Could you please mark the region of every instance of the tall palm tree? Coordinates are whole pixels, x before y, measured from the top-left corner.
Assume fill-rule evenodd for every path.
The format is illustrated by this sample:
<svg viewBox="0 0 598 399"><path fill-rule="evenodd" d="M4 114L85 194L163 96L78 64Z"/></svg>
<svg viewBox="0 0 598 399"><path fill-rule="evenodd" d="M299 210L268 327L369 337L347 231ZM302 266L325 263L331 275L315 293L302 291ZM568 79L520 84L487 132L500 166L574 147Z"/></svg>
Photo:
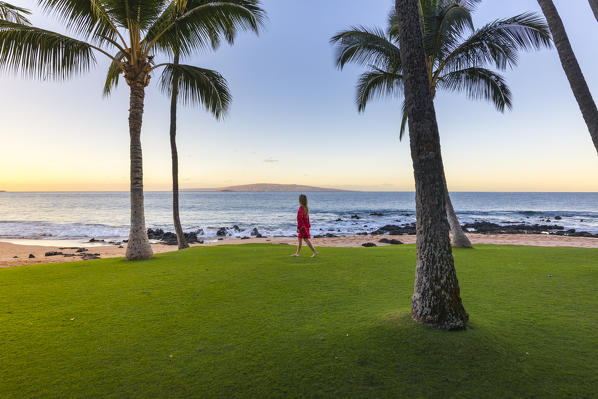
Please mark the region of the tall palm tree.
<svg viewBox="0 0 598 399"><path fill-rule="evenodd" d="M510 89L501 75L487 68L491 64L501 71L516 65L519 50L535 49L550 45L550 36L543 20L531 13L525 13L509 18L496 20L478 29L474 27L471 14L479 0L419 0L421 23L423 31L430 90L434 99L438 89L465 93L472 99L484 99L492 102L500 112L512 106ZM399 16L394 9L390 14L387 31L357 27L341 32L330 40L337 48L337 65L341 69L350 62L368 66L368 71L360 76L357 86L356 104L362 113L371 99L384 95L401 95L404 81L399 32ZM471 247L471 243L463 232L455 213L446 187L445 194L445 205L455 247ZM399 137L403 137L408 121L407 104L404 100L402 108L402 120Z"/></svg>
<svg viewBox="0 0 598 399"><path fill-rule="evenodd" d="M176 73L185 84L178 86L190 97L201 96L198 88L204 85L194 67L169 63L155 63L154 58L161 55L171 55L175 47L183 55L188 55L208 42L215 33L224 34L235 24L256 30L261 16L256 0L246 0L241 3L197 1L196 6L179 17L176 12L176 3L166 0L38 0L40 5L50 13L58 16L70 33L66 35L16 22L0 21L0 67L14 69L36 77L48 75L58 79L65 79L88 70L96 63L96 53L108 57L112 62L109 68L105 91L110 92L122 74L130 89L129 128L130 144L130 176L131 224L126 256L128 260L145 259L154 256L145 229L143 186L142 151L140 139L145 90L157 68L164 68L163 80Z"/></svg>
<svg viewBox="0 0 598 399"><path fill-rule="evenodd" d="M29 10L19 7L13 5L2 1L0 1L0 20L2 20L26 24L29 24L30 22L26 17L27 14L28 16L31 12Z"/></svg>
<svg viewBox="0 0 598 399"><path fill-rule="evenodd" d="M179 250L189 246L185 238L180 219L179 204L178 155L176 140L177 112L179 96L184 103L201 105L218 118L222 117L230 105L231 97L226 81L218 72L207 69L186 66L188 72L194 74L194 80L190 82L183 77L177 70L180 64L181 51L176 45L171 48L172 53L174 70L165 69L161 81L161 90L171 98L170 115L170 136L172 171L172 188L173 224L176 232ZM246 7L252 10L259 25L263 20L265 13L259 6L259 1L235 0L176 0L175 18L179 18L189 11L201 4L227 4ZM243 20L233 21L221 31L210 31L201 46L216 49L223 38L231 45L234 41L237 31L249 28L258 34L258 25L246 25ZM106 87L110 87L108 81ZM193 87L187 86L191 83ZM108 79L112 78L109 74Z"/></svg>
<svg viewBox="0 0 598 399"><path fill-rule="evenodd" d="M554 4L551 0L537 0L548 22L559 57L563 68L587 126L596 150L598 152L598 110L587 83L572 48L563 23ZM592 7L596 12L596 1L592 3Z"/></svg>
<svg viewBox="0 0 598 399"><path fill-rule="evenodd" d="M443 168L440 149L440 141L432 94L429 84L429 68L427 64L418 0L396 0L397 34L401 42L410 45L400 46L400 50L406 107L405 111L408 116L410 145L416 186L417 248L417 261L414 294L412 298L412 318L416 321L428 324L445 330L465 329L468 316L462 304L452 253L445 207Z"/></svg>
<svg viewBox="0 0 598 399"><path fill-rule="evenodd" d="M598 0L589 0L590 6L596 19L598 20Z"/></svg>

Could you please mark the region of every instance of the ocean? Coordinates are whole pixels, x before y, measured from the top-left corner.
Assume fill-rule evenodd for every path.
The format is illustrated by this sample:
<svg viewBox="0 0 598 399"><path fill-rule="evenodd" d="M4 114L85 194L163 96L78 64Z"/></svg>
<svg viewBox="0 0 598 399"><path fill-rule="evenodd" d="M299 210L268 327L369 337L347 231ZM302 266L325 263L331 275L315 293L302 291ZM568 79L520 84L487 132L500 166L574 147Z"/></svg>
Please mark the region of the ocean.
<svg viewBox="0 0 598 399"><path fill-rule="evenodd" d="M129 211L129 192L0 192L0 240L23 239L54 240L125 239L128 235ZM237 225L241 231L230 230L230 235L237 237L247 236L256 227L264 236L290 236L296 233L297 192L192 192L181 192L181 217L184 231L203 230L203 238L214 238L219 228ZM515 223L536 224L557 224L568 229L598 233L598 193L520 193L456 192L451 194L456 212L462 223L486 221L504 225ZM362 232L371 232L385 225L409 224L415 221L413 192L312 192L307 194L309 200L312 235L321 234L350 235ZM145 192L145 211L147 227L173 231L171 215L171 192ZM356 214L360 219L352 218Z"/></svg>

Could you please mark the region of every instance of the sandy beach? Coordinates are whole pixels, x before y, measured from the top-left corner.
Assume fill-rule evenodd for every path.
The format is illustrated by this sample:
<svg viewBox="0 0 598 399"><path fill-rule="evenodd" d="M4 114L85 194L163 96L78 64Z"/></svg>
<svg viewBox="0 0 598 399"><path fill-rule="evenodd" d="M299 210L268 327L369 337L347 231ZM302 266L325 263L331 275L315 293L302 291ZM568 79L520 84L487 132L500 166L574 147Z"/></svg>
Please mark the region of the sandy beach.
<svg viewBox="0 0 598 399"><path fill-rule="evenodd" d="M87 259L121 257L125 255L126 247L120 248L116 245L89 246L85 244L70 247L33 245L24 245L5 242L0 242L0 269L14 266L79 261ZM532 246L598 248L598 238L573 237L539 234L505 234L495 235L469 234L472 244L528 245ZM374 243L378 246L390 245L378 241L383 238L398 240L405 244L415 243L415 235L385 236L361 236L354 236L323 238L316 238L312 240L315 245L321 247L359 247L368 242ZM229 239L201 244L193 244L195 246L231 245L256 243L286 245L294 246L297 238L287 237L264 237L266 238L236 239ZM161 244L151 244L155 253L161 253L175 251L177 247ZM58 252L62 254L45 256L49 252ZM87 251L77 252L78 248L85 248ZM308 247L303 250L309 251Z"/></svg>

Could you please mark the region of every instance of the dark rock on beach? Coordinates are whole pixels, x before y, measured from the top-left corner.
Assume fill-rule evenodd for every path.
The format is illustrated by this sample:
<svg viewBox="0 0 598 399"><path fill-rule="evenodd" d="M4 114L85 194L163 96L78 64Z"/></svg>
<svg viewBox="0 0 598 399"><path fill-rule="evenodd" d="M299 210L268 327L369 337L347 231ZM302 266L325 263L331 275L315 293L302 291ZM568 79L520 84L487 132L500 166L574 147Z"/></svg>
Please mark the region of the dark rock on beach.
<svg viewBox="0 0 598 399"><path fill-rule="evenodd" d="M383 238L378 241L381 243L396 245L404 244L400 241L395 239L391 239Z"/></svg>
<svg viewBox="0 0 598 399"><path fill-rule="evenodd" d="M375 213L370 213L370 216L384 216L384 214L383 213L373 212Z"/></svg>
<svg viewBox="0 0 598 399"><path fill-rule="evenodd" d="M329 233L327 233L323 235L314 235L314 238L332 238L337 237L339 236Z"/></svg>
<svg viewBox="0 0 598 399"><path fill-rule="evenodd" d="M178 245L178 241L176 233L171 232L165 232L161 229L148 229L147 233L149 239L161 241L162 244L171 245ZM198 236L199 232L203 233L203 230L199 230L195 232L184 233L187 243L199 243Z"/></svg>
<svg viewBox="0 0 598 399"><path fill-rule="evenodd" d="M31 259L36 257L32 254L29 254L28 258Z"/></svg>
<svg viewBox="0 0 598 399"><path fill-rule="evenodd" d="M256 228L254 228L251 232L251 236L253 236L257 238L263 238L263 235L259 233L258 229Z"/></svg>
<svg viewBox="0 0 598 399"><path fill-rule="evenodd" d="M105 240L101 239L97 239L93 238L89 240L90 243L99 242L105 242Z"/></svg>
<svg viewBox="0 0 598 399"><path fill-rule="evenodd" d="M536 224L532 225L520 224L516 224L504 226L489 222L477 221L479 222L465 224L463 227L466 231L482 234L537 234L544 233L555 234L556 232L564 230L564 226L552 225L542 225Z"/></svg>
<svg viewBox="0 0 598 399"><path fill-rule="evenodd" d="M341 222L342 220L343 219L339 218L334 221L338 222Z"/></svg>
<svg viewBox="0 0 598 399"><path fill-rule="evenodd" d="M399 235L406 234L411 235L416 234L416 230L415 223L411 224L406 224L401 226L395 225L386 225L371 233L373 235L382 235L386 234L393 235Z"/></svg>
<svg viewBox="0 0 598 399"><path fill-rule="evenodd" d="M86 252L89 250L86 248L78 248L76 251L77 253Z"/></svg>
<svg viewBox="0 0 598 399"><path fill-rule="evenodd" d="M360 219L360 217L356 214L354 215L353 216L352 214L351 219Z"/></svg>
<svg viewBox="0 0 598 399"><path fill-rule="evenodd" d="M361 245L364 247L376 247L378 246L374 243L368 242Z"/></svg>
<svg viewBox="0 0 598 399"><path fill-rule="evenodd" d="M50 252L46 252L44 256L48 257L50 256L54 256L63 255L63 253L62 252L54 251L48 251Z"/></svg>

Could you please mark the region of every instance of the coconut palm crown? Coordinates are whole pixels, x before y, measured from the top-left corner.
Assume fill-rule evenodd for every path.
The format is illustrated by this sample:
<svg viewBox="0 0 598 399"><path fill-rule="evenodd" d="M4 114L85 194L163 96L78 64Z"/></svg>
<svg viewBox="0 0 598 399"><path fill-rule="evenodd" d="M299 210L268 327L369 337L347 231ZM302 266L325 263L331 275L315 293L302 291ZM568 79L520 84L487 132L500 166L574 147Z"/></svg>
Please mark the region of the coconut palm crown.
<svg viewBox="0 0 598 399"><path fill-rule="evenodd" d="M480 0L420 0L420 8L430 85L433 98L438 90L465 92L470 98L488 100L501 112L512 107L512 94L503 76L488 67L493 66L500 71L517 65L519 51L550 47L551 41L547 25L542 18L533 13L523 13L510 18L495 20L478 29L474 27L471 14ZM369 101L373 98L385 95L402 96L403 80L398 35L398 19L394 8L389 15L387 31L357 27L336 34L330 41L337 47L336 63L341 70L348 62L367 66L368 70L360 76L357 86L356 103L360 112L364 111ZM407 116L404 104L400 135L401 139L406 128Z"/></svg>
<svg viewBox="0 0 598 399"><path fill-rule="evenodd" d="M257 31L265 16L258 0L229 0L225 1L205 0L172 1L164 0L38 0L39 5L48 13L56 16L64 24L68 34L57 33L29 25L17 20L0 20L0 69L18 71L33 77L64 79L87 71L96 64L96 56L105 56L111 60L104 91L108 95L122 74L130 89L129 127L130 151L131 224L127 250L127 259L144 259L153 256L146 233L143 200L143 180L141 143L140 138L145 90L156 70L162 67L161 88L168 93L173 89L172 78L177 77L179 94L183 101L197 102L217 113L226 108L228 99L211 95L220 89L225 80L215 72L187 65L155 62L157 57L171 57L175 52L185 57L202 48L215 47L222 39L232 42L238 30ZM185 13L178 12L183 3Z"/></svg>

